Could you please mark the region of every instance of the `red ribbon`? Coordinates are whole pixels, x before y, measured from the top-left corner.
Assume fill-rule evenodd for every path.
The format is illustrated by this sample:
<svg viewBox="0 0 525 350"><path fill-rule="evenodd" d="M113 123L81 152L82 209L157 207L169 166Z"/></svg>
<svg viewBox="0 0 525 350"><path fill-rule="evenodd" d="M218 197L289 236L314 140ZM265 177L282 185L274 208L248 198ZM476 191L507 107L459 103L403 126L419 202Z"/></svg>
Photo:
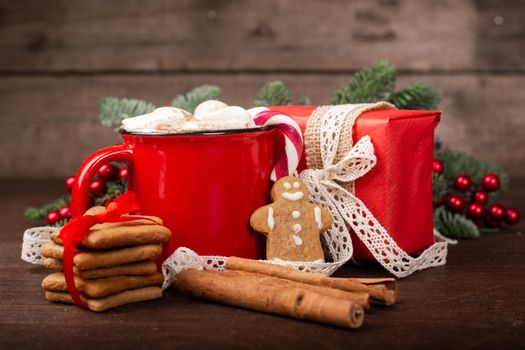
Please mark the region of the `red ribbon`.
<svg viewBox="0 0 525 350"><path fill-rule="evenodd" d="M81 299L75 284L73 268L74 264L73 259L77 252L77 247L88 234L91 227L96 224L108 222L112 223L130 221L140 219L147 219L155 222L155 220L140 216L128 215L122 215L140 210L140 204L134 192L128 191L113 201L106 205L106 211L95 215L85 215L73 219L66 224L61 230L59 236L63 243L63 271L65 278L68 291L75 302L80 306L87 308L86 303Z"/></svg>

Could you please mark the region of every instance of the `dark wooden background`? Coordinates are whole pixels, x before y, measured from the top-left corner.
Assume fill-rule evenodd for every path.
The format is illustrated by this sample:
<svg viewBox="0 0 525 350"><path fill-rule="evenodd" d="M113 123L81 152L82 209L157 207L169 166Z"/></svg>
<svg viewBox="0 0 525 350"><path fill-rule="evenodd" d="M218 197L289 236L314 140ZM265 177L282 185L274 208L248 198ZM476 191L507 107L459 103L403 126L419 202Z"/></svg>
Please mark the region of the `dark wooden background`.
<svg viewBox="0 0 525 350"><path fill-rule="evenodd" d="M318 0L273 0L269 1L247 0L142 1L0 0L0 178L46 178L63 177L74 172L83 158L96 149L118 141L118 136L98 124L96 112L96 100L107 95L145 98L159 105L168 104L175 95L203 83L213 83L222 87L224 100L231 104L250 105L258 88L269 79L283 79L297 96L308 95L316 103L327 103L335 89L348 80L355 71L376 60L389 59L399 68L399 87L418 80L432 84L441 91L444 116L437 132L450 146L502 164L515 177L525 177L524 155L525 107L525 2L518 0L376 0L372 1Z"/></svg>

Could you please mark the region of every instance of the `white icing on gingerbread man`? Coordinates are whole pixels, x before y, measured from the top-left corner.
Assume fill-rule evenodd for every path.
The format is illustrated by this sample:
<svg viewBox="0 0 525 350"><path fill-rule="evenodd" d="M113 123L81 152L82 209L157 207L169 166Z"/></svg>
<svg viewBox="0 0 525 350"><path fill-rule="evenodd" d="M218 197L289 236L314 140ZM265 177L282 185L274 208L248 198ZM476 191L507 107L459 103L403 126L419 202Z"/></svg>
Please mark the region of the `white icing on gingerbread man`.
<svg viewBox="0 0 525 350"><path fill-rule="evenodd" d="M268 226L270 230L273 230L275 223L273 215L273 208L269 207L268 210Z"/></svg>
<svg viewBox="0 0 525 350"><path fill-rule="evenodd" d="M292 235L292 237L294 241L294 243L298 246L302 245L302 239L297 235Z"/></svg>
<svg viewBox="0 0 525 350"><path fill-rule="evenodd" d="M321 210L320 208L316 206L314 209L314 214L315 220L318 226L318 228L322 228Z"/></svg>
<svg viewBox="0 0 525 350"><path fill-rule="evenodd" d="M308 202L308 192L306 186L297 177L287 176L276 182L272 189L272 203L256 210L252 215L250 221L251 226L258 232L264 234L267 238L267 260L276 258L291 261L313 261L325 258L321 244L320 235L330 227L332 220L328 210Z"/></svg>

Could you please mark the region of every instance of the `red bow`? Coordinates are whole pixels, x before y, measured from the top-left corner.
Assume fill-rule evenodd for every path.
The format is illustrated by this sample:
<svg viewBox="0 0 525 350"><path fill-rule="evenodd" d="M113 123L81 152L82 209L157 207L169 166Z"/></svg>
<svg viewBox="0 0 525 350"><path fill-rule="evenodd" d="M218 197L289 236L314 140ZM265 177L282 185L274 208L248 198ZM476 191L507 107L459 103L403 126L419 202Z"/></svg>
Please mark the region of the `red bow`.
<svg viewBox="0 0 525 350"><path fill-rule="evenodd" d="M81 299L75 284L73 268L74 264L73 259L77 251L77 247L88 234L90 228L96 224L108 222L112 223L128 221L139 219L149 219L140 216L126 215L122 215L140 210L140 205L134 192L128 191L113 201L106 205L106 211L95 215L86 215L75 218L68 222L61 230L59 236L63 243L64 252L63 253L63 271L65 278L68 291L75 302L82 307L87 307L86 303Z"/></svg>

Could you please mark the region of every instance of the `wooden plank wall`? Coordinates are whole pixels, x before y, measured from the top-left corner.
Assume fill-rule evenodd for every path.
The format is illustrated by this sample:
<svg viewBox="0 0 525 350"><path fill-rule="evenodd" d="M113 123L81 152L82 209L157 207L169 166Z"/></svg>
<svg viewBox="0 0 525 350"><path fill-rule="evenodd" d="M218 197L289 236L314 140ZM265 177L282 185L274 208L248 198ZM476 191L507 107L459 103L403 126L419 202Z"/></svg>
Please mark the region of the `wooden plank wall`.
<svg viewBox="0 0 525 350"><path fill-rule="evenodd" d="M334 91L358 69L380 59L389 59L399 68L398 87L419 80L432 84L442 92L444 117L436 133L449 145L501 164L515 177L525 177L525 101L525 2L518 0L352 0L272 0L268 1L244 0L118 1L99 0L85 1L70 0L39 1L0 1L0 178L15 177L38 178L63 177L74 172L83 158L97 148L118 142L118 135L98 125L95 102L103 96L138 97L150 100L159 105L168 104L175 95L203 83L213 83L222 87L224 100L232 104L250 105L258 88L267 80L282 79L297 96L308 95L316 103L327 103Z"/></svg>

